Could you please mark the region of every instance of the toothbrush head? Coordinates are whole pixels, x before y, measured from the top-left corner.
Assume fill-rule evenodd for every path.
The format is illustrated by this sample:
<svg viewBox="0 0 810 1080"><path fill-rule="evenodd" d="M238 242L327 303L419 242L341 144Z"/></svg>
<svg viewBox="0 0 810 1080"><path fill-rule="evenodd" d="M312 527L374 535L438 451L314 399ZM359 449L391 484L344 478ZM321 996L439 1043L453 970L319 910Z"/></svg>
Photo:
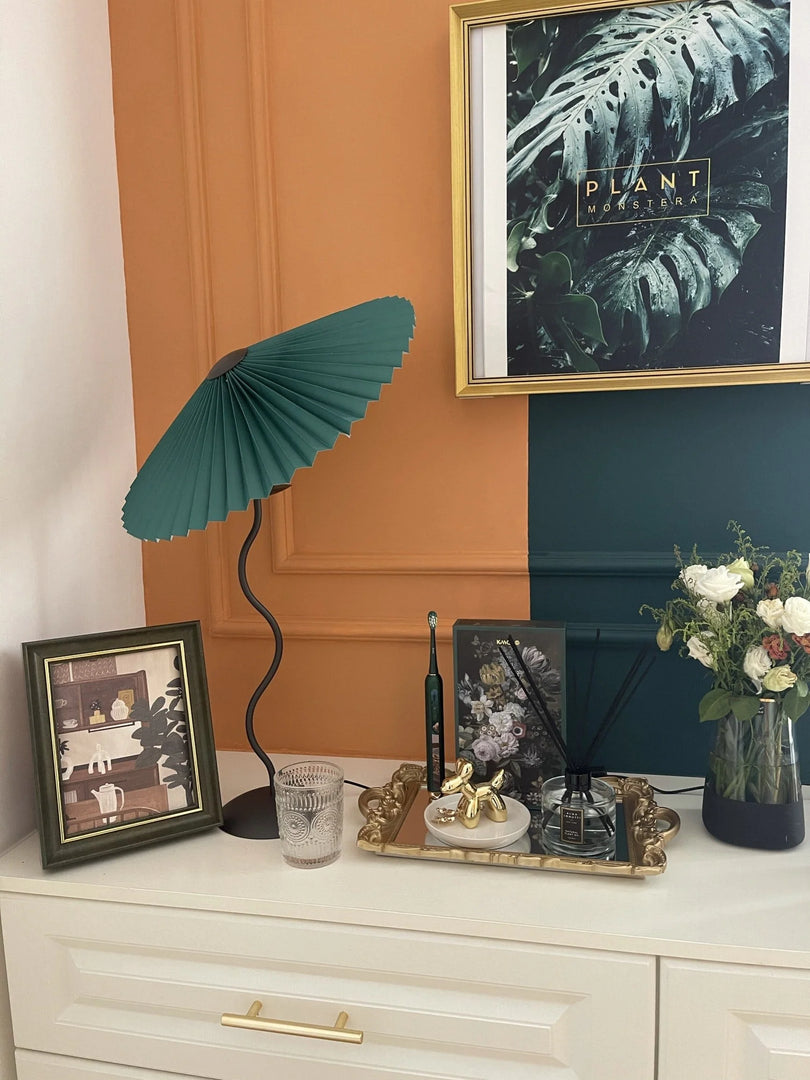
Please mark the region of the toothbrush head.
<svg viewBox="0 0 810 1080"><path fill-rule="evenodd" d="M434 610L428 613L428 623L431 630L435 630L437 625L437 614Z"/></svg>

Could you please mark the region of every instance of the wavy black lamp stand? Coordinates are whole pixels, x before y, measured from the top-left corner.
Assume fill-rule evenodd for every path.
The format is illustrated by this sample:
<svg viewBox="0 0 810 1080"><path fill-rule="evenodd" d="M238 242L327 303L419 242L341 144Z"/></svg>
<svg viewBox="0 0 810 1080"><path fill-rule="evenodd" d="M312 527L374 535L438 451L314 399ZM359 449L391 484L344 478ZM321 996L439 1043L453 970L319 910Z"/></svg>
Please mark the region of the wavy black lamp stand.
<svg viewBox="0 0 810 1080"><path fill-rule="evenodd" d="M267 621L273 633L275 644L275 651L271 665L254 692L247 706L245 723L247 739L252 749L267 769L268 775L268 785L249 790L230 800L223 808L223 830L237 836L254 839L274 839L279 837L279 832L274 791L275 768L256 738L253 719L257 704L276 673L281 661L283 650L283 641L280 628L275 618L256 596L249 586L246 571L247 556L260 529L262 520L262 509L261 500L253 499L254 518L253 524L241 548L238 563L238 579L243 592L248 601Z"/></svg>

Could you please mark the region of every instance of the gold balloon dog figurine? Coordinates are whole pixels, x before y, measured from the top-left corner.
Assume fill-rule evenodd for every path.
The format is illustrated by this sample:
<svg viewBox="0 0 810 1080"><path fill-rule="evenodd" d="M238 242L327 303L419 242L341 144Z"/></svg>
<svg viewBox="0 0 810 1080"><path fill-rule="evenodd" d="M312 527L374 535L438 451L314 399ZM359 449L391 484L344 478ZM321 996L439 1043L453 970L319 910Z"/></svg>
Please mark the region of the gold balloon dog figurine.
<svg viewBox="0 0 810 1080"><path fill-rule="evenodd" d="M476 785L469 781L475 771L472 763L464 759L457 759L456 764L456 774L449 777L441 784L441 792L446 795L461 793L455 816L468 828L476 828L482 811L492 820L498 822L506 822L508 815L507 808L499 792L504 782L504 769L498 770L489 781Z"/></svg>

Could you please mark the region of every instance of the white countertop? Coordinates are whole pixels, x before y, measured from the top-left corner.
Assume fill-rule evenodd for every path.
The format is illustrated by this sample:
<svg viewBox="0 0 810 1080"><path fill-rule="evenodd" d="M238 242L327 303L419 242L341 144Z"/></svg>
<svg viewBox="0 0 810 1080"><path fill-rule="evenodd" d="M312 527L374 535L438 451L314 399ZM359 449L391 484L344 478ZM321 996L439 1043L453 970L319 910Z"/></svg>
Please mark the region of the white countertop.
<svg viewBox="0 0 810 1080"><path fill-rule="evenodd" d="M353 924L750 964L810 968L810 840L788 852L766 852L728 846L710 837L700 822L701 793L657 797L658 803L678 810L682 829L667 847L668 865L662 876L629 879L490 866L462 865L386 857L357 849L354 838L364 821L356 805L360 789L347 787L343 853L336 863L318 870L295 870L282 861L279 841L246 840L217 829L48 872L41 869L38 836L32 833L0 858L0 891ZM223 800L266 781L266 773L252 753L223 753L218 756ZM330 758L344 766L346 778L370 785L387 783L400 761ZM676 788L690 784L688 777L649 777L657 787ZM277 767L302 756L272 755ZM810 805L805 815L810 828Z"/></svg>

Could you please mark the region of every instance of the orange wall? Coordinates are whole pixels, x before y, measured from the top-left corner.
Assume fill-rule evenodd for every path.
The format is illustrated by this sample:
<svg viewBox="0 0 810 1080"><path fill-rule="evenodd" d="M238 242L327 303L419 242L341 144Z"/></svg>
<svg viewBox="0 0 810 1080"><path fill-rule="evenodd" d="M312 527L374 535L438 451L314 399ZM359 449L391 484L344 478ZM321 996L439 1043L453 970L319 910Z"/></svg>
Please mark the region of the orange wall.
<svg viewBox="0 0 810 1080"><path fill-rule="evenodd" d="M416 758L423 756L423 682L427 664L427 610L438 610L448 732L452 730L451 625L456 618L528 618L526 398L459 400L454 397L448 47L448 3L435 0L109 0L115 109L138 452L141 463L216 358L236 347L378 295L400 294L414 302L417 331L402 369L347 438L295 477L291 490L273 498L247 570L254 589L278 618L285 635L284 662L256 712L256 731L267 748L301 753ZM236 579L236 555L252 519L248 511L187 538L144 546L145 595L149 623L201 619L216 736L220 748L244 748L244 706L270 663L269 631L243 598Z"/></svg>

